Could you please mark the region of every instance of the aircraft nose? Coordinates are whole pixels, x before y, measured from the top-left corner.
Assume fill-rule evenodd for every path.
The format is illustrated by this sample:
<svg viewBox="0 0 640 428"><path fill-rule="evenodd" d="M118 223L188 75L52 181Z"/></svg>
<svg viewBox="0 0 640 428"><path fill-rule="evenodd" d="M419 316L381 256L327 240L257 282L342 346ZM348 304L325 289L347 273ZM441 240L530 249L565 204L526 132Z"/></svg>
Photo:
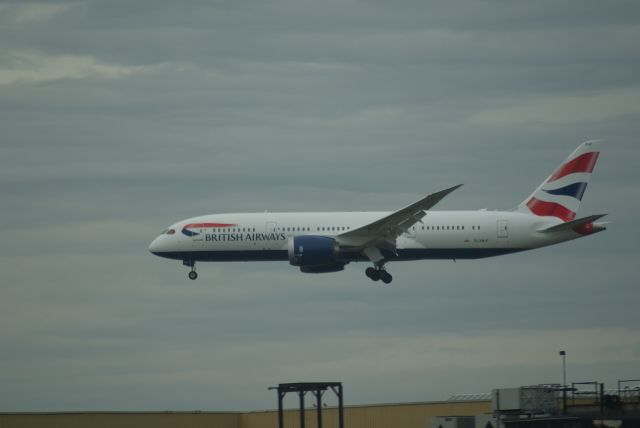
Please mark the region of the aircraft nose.
<svg viewBox="0 0 640 428"><path fill-rule="evenodd" d="M149 250L152 254L156 254L160 251L161 247L161 236L158 236L151 242L148 248Z"/></svg>

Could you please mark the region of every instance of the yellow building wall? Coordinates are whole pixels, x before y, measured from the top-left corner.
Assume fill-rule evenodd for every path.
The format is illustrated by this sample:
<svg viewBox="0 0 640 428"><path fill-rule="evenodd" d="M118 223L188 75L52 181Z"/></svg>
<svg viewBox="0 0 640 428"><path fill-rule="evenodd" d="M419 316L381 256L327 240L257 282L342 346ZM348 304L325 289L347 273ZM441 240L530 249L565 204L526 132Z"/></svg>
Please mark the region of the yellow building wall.
<svg viewBox="0 0 640 428"><path fill-rule="evenodd" d="M143 428L147 427L160 428L201 428L205 427L224 428L240 428L240 413L70 413L36 414L0 414L0 428L92 428Z"/></svg>
<svg viewBox="0 0 640 428"><path fill-rule="evenodd" d="M96 428L143 428L147 427L160 428L178 427L187 428L278 428L278 411L263 411L261 412L236 412L134 413L104 413L0 414L0 428L83 428L87 427ZM468 402L452 402L351 406L344 409L345 428L426 428L427 421L434 416L470 416L491 412L491 401L470 401ZM338 428L338 409L326 407L323 411L323 428ZM300 428L300 423L298 409L285 411L285 428ZM305 428L317 428L317 415L315 409L305 409Z"/></svg>
<svg viewBox="0 0 640 428"><path fill-rule="evenodd" d="M491 412L491 401L472 401L470 402L456 402L401 404L361 406L351 406L344 409L345 428L425 428L428 419L434 416L473 416L479 414ZM242 414L240 428L278 428L278 416L277 411L266 411L264 412L251 412ZM334 408L323 409L323 428L338 428L338 411ZM287 410L285 414L285 428L296 428L300 427L299 414L297 410ZM317 417L315 409L305 409L305 428L317 428Z"/></svg>

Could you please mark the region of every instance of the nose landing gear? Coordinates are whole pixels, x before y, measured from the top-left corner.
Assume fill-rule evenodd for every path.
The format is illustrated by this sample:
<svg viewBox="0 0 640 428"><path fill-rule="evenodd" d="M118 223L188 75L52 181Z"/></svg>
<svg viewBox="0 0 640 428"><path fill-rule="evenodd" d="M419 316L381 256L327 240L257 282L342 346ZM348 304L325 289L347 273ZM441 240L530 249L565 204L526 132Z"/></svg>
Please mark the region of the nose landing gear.
<svg viewBox="0 0 640 428"><path fill-rule="evenodd" d="M365 275L374 281L382 280L383 283L387 284L391 283L393 278L392 275L387 272L382 265L374 267L370 267L365 270Z"/></svg>
<svg viewBox="0 0 640 428"><path fill-rule="evenodd" d="M198 275L195 269L195 261L193 260L183 260L183 265L192 267L191 268L191 270L188 274L189 279L193 280L197 279Z"/></svg>

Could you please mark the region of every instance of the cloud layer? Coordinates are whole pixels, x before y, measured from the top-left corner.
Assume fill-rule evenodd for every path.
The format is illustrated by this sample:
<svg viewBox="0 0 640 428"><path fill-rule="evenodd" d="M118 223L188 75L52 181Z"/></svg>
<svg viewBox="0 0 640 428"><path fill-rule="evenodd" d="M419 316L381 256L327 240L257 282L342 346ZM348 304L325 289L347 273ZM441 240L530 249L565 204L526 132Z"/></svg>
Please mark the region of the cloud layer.
<svg viewBox="0 0 640 428"><path fill-rule="evenodd" d="M559 349L567 349L570 381L601 380L612 386L617 379L636 376L640 352L637 281L638 235L635 216L640 198L638 159L640 65L636 48L639 35L637 2L568 1L443 3L418 1L154 1L5 2L0 5L0 233L0 391L2 411L115 409L120 410L222 410L272 408L277 401L265 388L284 381L344 381L348 404L446 399L451 393L486 392L495 387L561 381ZM393 287L376 287L362 275L366 264L353 264L340 274L304 275L286 263L200 264L198 282L188 281L183 266L150 256L146 245L167 225L182 218L214 212L332 210L394 210L429 192L463 182L465 186L439 204L438 209L512 208L582 141L596 138L608 140L581 209L582 215L607 212L612 223L606 233L534 252L469 262L427 261L392 265Z"/></svg>

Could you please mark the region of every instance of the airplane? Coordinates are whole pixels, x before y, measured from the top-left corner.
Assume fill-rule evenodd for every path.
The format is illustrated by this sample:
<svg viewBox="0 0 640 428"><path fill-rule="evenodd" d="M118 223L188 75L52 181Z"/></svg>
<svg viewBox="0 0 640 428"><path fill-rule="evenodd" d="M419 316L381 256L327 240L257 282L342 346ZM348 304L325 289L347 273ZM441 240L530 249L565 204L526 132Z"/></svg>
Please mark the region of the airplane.
<svg viewBox="0 0 640 428"><path fill-rule="evenodd" d="M194 265L201 261L287 261L304 273L321 273L342 271L351 262L368 262L373 264L364 271L369 279L389 284L393 276L385 269L388 262L431 259L477 259L519 252L556 244L604 231L606 223L596 222L607 214L575 218L600 152L598 140L582 142L568 157L531 195L511 211L435 211L431 209L446 196L462 185L457 185L428 195L394 212L282 212L212 214L186 219L173 224L151 242L148 251L158 256L181 261L191 269L187 276L194 281L198 276Z"/></svg>

